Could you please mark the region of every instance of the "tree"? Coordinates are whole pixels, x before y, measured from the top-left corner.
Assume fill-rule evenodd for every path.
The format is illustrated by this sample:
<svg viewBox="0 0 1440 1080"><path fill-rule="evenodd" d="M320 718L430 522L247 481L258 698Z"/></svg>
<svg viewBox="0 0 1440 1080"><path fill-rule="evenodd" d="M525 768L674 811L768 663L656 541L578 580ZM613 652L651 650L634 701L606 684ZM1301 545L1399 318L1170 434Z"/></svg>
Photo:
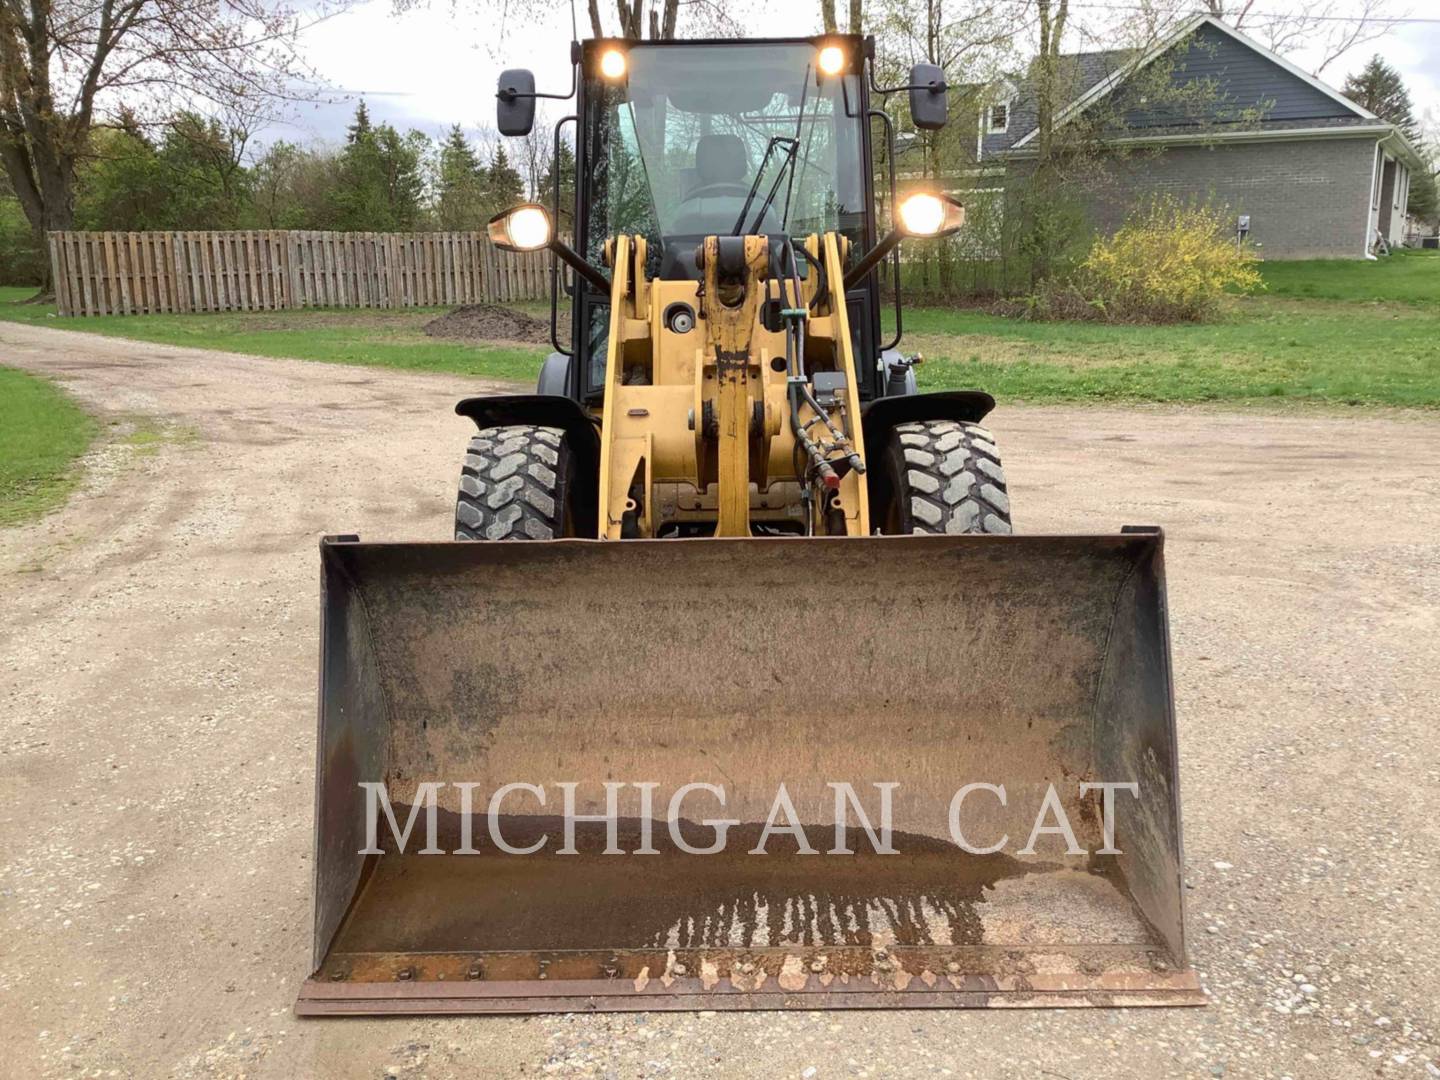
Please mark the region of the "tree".
<svg viewBox="0 0 1440 1080"><path fill-rule="evenodd" d="M1419 131L1408 92L1398 71L1389 65L1377 54L1372 57L1362 70L1347 77L1341 93L1357 104L1398 127L1409 140L1418 141Z"/></svg>
<svg viewBox="0 0 1440 1080"><path fill-rule="evenodd" d="M296 145L284 140L278 140L267 148L255 165L253 191L253 216L262 228L279 229L303 226L303 216L295 196L296 180L304 166L304 152Z"/></svg>
<svg viewBox="0 0 1440 1080"><path fill-rule="evenodd" d="M559 206L562 219L572 214L575 200L576 162L574 152L568 141L561 139L558 155L553 153L539 184L538 198L548 206L553 201L557 174L560 186Z"/></svg>
<svg viewBox="0 0 1440 1080"><path fill-rule="evenodd" d="M347 128L347 142L353 144L370 135L373 129L369 114L368 107L363 97L358 102L355 114L351 124Z"/></svg>
<svg viewBox="0 0 1440 1080"><path fill-rule="evenodd" d="M216 104L241 99L257 101L295 93L300 66L293 50L302 24L285 0L75 0L0 0L0 162L35 234L72 227L77 167L88 149L90 132L99 115L126 103L160 109L168 99Z"/></svg>
<svg viewBox="0 0 1440 1080"><path fill-rule="evenodd" d="M253 175L243 162L250 132L186 110L174 116L167 125L159 154L168 195L167 227L187 229L222 229L238 227L250 210Z"/></svg>
<svg viewBox="0 0 1440 1080"><path fill-rule="evenodd" d="M438 223L442 229L457 230L481 229L487 219L487 177L485 168L458 124L452 127L439 149L436 170L436 211Z"/></svg>
<svg viewBox="0 0 1440 1080"><path fill-rule="evenodd" d="M180 112L166 122L157 143L133 115L125 112L115 126L92 129L85 154L77 169L75 221L80 227L101 230L238 228L251 214L253 173L242 163L246 138L217 121L192 112Z"/></svg>
<svg viewBox="0 0 1440 1080"><path fill-rule="evenodd" d="M1272 7L1258 7L1255 0L1205 0L1205 10L1236 28L1259 36L1272 51L1285 53L1309 46L1320 58L1312 73L1318 76L1334 61L1352 49L1381 37L1391 29L1385 0L1312 0L1306 3L1287 4L1279 11Z"/></svg>
<svg viewBox="0 0 1440 1080"><path fill-rule="evenodd" d="M1054 256L1059 245L1057 212L1060 206L1060 165L1055 138L1057 113L1068 101L1061 73L1061 43L1069 13L1067 0L1036 0L1038 21L1039 49L1031 68L1031 81L1035 97L1036 119L1036 156L1027 199L1025 248L1031 259L1032 284L1049 277Z"/></svg>
<svg viewBox="0 0 1440 1080"><path fill-rule="evenodd" d="M420 222L426 188L421 162L429 148L427 139L421 133L412 131L403 137L389 124L373 124L363 100L358 107L337 165L335 187L329 198L329 227L342 230L377 231L414 229Z"/></svg>
<svg viewBox="0 0 1440 1080"><path fill-rule="evenodd" d="M496 213L521 200L524 190L524 184L521 175L510 163L503 145L496 145L492 161L486 173L485 194L485 204L489 214Z"/></svg>
<svg viewBox="0 0 1440 1080"><path fill-rule="evenodd" d="M681 36L681 29L690 37L725 36L740 36L745 29L730 13L728 0L619 0L585 0L591 37L668 40ZM538 19L552 14L558 6L551 0L472 0L473 8L494 15L500 28L499 42L504 42L506 21ZM391 0L394 11L403 12L422 5L424 0ZM683 28L680 17L683 7L686 17Z"/></svg>
<svg viewBox="0 0 1440 1080"><path fill-rule="evenodd" d="M848 33L853 34L861 34L863 22L863 0L849 0L848 7L849 22ZM827 33L834 33L838 31L835 0L821 0L821 12L823 29Z"/></svg>
<svg viewBox="0 0 1440 1080"><path fill-rule="evenodd" d="M76 180L75 224L81 228L95 230L164 228L167 223L168 194L158 149L139 125L123 121L112 128L98 128L92 131L86 156L80 165Z"/></svg>
<svg viewBox="0 0 1440 1080"><path fill-rule="evenodd" d="M1432 227L1440 226L1440 192L1437 188L1436 164L1431 160L1424 171L1418 171L1412 174L1409 196L1408 211L1410 216Z"/></svg>

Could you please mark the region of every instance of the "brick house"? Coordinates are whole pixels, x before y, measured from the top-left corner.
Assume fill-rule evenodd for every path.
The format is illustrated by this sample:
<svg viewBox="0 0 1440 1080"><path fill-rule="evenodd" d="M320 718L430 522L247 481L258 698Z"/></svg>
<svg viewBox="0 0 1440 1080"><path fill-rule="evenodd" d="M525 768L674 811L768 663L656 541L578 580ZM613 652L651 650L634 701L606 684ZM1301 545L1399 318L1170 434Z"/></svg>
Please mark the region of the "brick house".
<svg viewBox="0 0 1440 1080"><path fill-rule="evenodd" d="M1098 179L1085 181L1087 210L1096 228L1112 232L1140 198L1159 193L1210 199L1229 208L1267 258L1361 258L1399 244L1404 234L1410 175L1425 164L1401 132L1234 28L1211 16L1195 16L1150 50L1081 53L1065 57L1067 105L1056 116L1056 126L1087 121L1101 129L1102 145L1114 147ZM987 89L976 136L977 187L1002 183L1001 176L1024 172L1034 156L1036 109L1026 78L1014 78Z"/></svg>

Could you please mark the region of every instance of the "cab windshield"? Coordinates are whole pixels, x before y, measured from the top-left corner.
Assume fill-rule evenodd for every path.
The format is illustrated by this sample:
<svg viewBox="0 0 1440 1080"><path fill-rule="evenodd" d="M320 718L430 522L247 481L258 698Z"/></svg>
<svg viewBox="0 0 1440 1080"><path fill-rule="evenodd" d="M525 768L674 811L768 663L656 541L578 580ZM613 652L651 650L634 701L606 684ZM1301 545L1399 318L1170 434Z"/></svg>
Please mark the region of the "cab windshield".
<svg viewBox="0 0 1440 1080"><path fill-rule="evenodd" d="M856 76L819 76L813 42L749 44L636 45L629 50L627 78L617 86L597 79L590 84L587 116L590 196L586 248L595 260L606 239L621 232L646 236L654 272L665 278L695 277L693 250L704 236L759 233L797 236L834 231L851 236L856 251L863 246L865 198L859 89Z"/></svg>

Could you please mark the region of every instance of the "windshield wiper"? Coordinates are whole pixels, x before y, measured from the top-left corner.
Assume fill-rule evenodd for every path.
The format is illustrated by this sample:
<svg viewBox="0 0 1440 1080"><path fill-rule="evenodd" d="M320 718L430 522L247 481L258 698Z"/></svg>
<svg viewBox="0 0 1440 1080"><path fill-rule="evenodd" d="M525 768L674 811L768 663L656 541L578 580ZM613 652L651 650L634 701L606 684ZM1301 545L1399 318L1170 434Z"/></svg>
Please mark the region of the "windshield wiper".
<svg viewBox="0 0 1440 1080"><path fill-rule="evenodd" d="M799 147L799 140L783 136L775 136L770 139L731 235L742 235L747 218L772 153L777 144L788 144L786 159L781 165L765 202L762 206L756 220L757 226L773 201L778 189L779 184L785 175L787 165L793 162Z"/></svg>
<svg viewBox="0 0 1440 1080"><path fill-rule="evenodd" d="M795 133L793 137L776 136L771 138L732 235L741 235L749 209L763 176L765 164L776 143L788 143L787 157L781 164L765 200L756 216L754 227L758 229L777 195L781 181L785 178L787 170L791 170L793 185L793 166L800 149L800 140L810 88L811 67L807 63L802 82L802 92L797 113ZM787 217L789 197L787 193Z"/></svg>

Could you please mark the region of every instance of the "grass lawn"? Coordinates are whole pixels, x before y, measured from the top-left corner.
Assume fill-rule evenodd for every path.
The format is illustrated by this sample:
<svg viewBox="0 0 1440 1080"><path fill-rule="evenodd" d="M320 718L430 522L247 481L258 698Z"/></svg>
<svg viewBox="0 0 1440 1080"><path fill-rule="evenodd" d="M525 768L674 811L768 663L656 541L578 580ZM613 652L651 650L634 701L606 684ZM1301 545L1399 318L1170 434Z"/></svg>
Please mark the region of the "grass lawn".
<svg viewBox="0 0 1440 1080"><path fill-rule="evenodd" d="M1307 402L1316 404L1440 408L1440 253L1401 252L1387 259L1264 264L1265 294L1231 299L1222 318L1207 324L1153 327L1028 322L963 309L907 308L903 347L927 356L918 373L922 389L984 388L1006 402ZM547 348L536 346L480 346L430 340L419 329L434 311L339 311L54 319L47 308L3 303L24 298L29 289L0 289L0 318L175 344L323 361L442 371L532 382ZM530 313L548 318L548 304L524 304Z"/></svg>
<svg viewBox="0 0 1440 1080"><path fill-rule="evenodd" d="M1440 305L1440 251L1403 249L1373 262L1357 260L1279 261L1261 264L1266 287L1266 296L1361 301L1396 301Z"/></svg>
<svg viewBox="0 0 1440 1080"><path fill-rule="evenodd" d="M74 465L77 458L87 449L97 429L96 423L49 381L0 366L0 526L16 524L37 517L62 502L78 479Z"/></svg>
<svg viewBox="0 0 1440 1080"><path fill-rule="evenodd" d="M922 310L906 314L906 347L923 351L927 361L916 371L923 390L967 386L987 389L1001 399L1177 402L1278 400L1440 408L1440 306L1306 302L1262 297L1235 299L1222 319L1213 323L1162 327L1026 322L966 311Z"/></svg>
<svg viewBox="0 0 1440 1080"><path fill-rule="evenodd" d="M33 288L0 288L0 319L189 347L218 349L262 356L403 369L440 371L530 382L537 376L540 361L548 350L533 346L483 347L439 340L425 335L421 327L445 308L358 311L316 310L191 315L104 316L60 319L51 306L16 303L35 294Z"/></svg>

